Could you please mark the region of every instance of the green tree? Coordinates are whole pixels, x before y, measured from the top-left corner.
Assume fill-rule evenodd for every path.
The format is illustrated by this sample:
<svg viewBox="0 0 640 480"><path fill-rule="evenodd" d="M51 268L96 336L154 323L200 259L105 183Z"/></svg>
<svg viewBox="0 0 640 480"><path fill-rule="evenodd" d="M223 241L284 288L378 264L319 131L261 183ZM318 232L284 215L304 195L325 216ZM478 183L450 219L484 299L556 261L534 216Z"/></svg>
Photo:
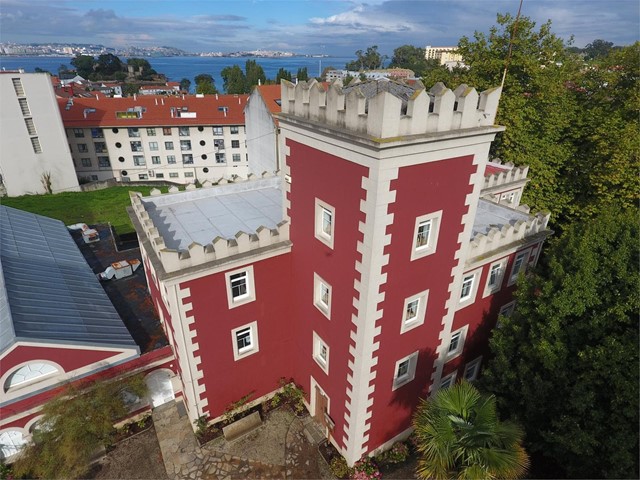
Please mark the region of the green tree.
<svg viewBox="0 0 640 480"><path fill-rule="evenodd" d="M128 407L125 401L126 396L141 397L146 393L145 383L139 375L125 380L98 382L82 387L69 386L65 392L46 403L42 409L43 416L33 434L33 442L25 447L12 467L17 477L60 478L81 478L86 475L90 460L100 448L108 444L114 431L113 424L128 415Z"/></svg>
<svg viewBox="0 0 640 480"><path fill-rule="evenodd" d="M133 95L138 93L139 91L140 86L139 84L129 83L125 83L122 88L123 94L125 96L133 96Z"/></svg>
<svg viewBox="0 0 640 480"><path fill-rule="evenodd" d="M275 82L276 84L280 84L282 79L284 79L290 81L292 80L292 76L291 72L281 67L278 71L276 77Z"/></svg>
<svg viewBox="0 0 640 480"><path fill-rule="evenodd" d="M613 43L601 39L597 39L592 42L586 45L584 49L584 52L587 59L595 59L601 57L606 57L611 51L614 45Z"/></svg>
<svg viewBox="0 0 640 480"><path fill-rule="evenodd" d="M209 74L203 74L205 73L195 76L194 81L196 85L203 82L203 81L211 83L214 83L214 78Z"/></svg>
<svg viewBox="0 0 640 480"><path fill-rule="evenodd" d="M46 73L50 75L52 73L39 67L36 67L34 70L35 73Z"/></svg>
<svg viewBox="0 0 640 480"><path fill-rule="evenodd" d="M218 93L218 91L213 82L207 81L208 80L204 80L199 83L197 83L196 88L196 93L199 94L214 94Z"/></svg>
<svg viewBox="0 0 640 480"><path fill-rule="evenodd" d="M496 412L496 399L492 396L484 396L472 385L466 382L440 390L430 399L422 400L414 416L413 422L420 456L417 471L418 477L425 479L466 479L521 478L526 471L529 463L527 454L521 445L523 435L521 429L513 423L499 421Z"/></svg>
<svg viewBox="0 0 640 480"><path fill-rule="evenodd" d="M358 71L379 69L382 68L384 62L384 58L378 51L378 45L367 47L367 51L357 50L356 53L357 59L346 64L345 69L352 71Z"/></svg>
<svg viewBox="0 0 640 480"><path fill-rule="evenodd" d="M180 82L180 89L183 91L187 92L190 90L191 82L189 79L185 78L183 78Z"/></svg>
<svg viewBox="0 0 640 480"><path fill-rule="evenodd" d="M299 68L297 72L296 77L299 81L305 81L309 80L309 77L307 67L301 67L303 68Z"/></svg>
<svg viewBox="0 0 640 480"><path fill-rule="evenodd" d="M238 93L249 93L253 87L257 85L266 83L266 77L263 68L254 60L247 60L245 66L245 87L244 91Z"/></svg>
<svg viewBox="0 0 640 480"><path fill-rule="evenodd" d="M496 395L500 412L523 425L526 432L526 448L532 454L534 476L581 478L638 478L639 368L638 348L640 297L638 287L640 282L637 208L624 212L606 209L590 222L574 222L546 250L546 256L536 272L521 280L516 296L518 304L511 318L501 318L501 328L494 330L490 345L494 357L484 371L481 386Z"/></svg>
<svg viewBox="0 0 640 480"><path fill-rule="evenodd" d="M127 65L134 68L134 77L138 78L142 80L152 80L157 73L151 66L148 60L141 58L129 58L127 61Z"/></svg>
<svg viewBox="0 0 640 480"><path fill-rule="evenodd" d="M223 82L223 87L226 93L231 94L240 94L245 93L246 79L243 70L237 65L232 65L234 66L222 68L221 75Z"/></svg>
<svg viewBox="0 0 640 480"><path fill-rule="evenodd" d="M389 66L392 67L404 68L412 70L419 77L423 76L426 72L439 66L439 62L436 60L427 60L425 57L425 48L416 47L411 45L404 45L395 49Z"/></svg>
<svg viewBox="0 0 640 480"><path fill-rule="evenodd" d="M95 68L96 72L100 74L104 78L110 78L114 76L116 72L121 72L125 68L122 62L117 56L110 53L99 55L96 63Z"/></svg>
<svg viewBox="0 0 640 480"><path fill-rule="evenodd" d="M70 62L73 67L75 67L77 74L86 79L94 72L94 68L96 64L94 57L90 55L83 55L77 54Z"/></svg>

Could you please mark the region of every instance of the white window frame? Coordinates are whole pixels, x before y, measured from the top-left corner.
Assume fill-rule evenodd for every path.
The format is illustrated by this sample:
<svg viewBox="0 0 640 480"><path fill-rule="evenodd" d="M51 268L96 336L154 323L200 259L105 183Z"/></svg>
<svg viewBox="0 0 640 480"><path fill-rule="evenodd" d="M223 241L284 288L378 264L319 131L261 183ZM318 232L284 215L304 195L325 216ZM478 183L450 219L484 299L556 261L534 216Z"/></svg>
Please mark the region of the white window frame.
<svg viewBox="0 0 640 480"><path fill-rule="evenodd" d="M483 298L496 293L500 291L503 283L508 259L508 257L505 257L490 264L488 269L486 283L485 288L483 294ZM498 275L496 284L492 286L490 283L492 270L496 267L500 267L500 271Z"/></svg>
<svg viewBox="0 0 640 480"><path fill-rule="evenodd" d="M477 268L477 269L463 273L461 280L459 291L459 295L457 308L458 310L463 308L474 303L476 299L479 286L479 282L482 271L482 267ZM464 297L462 297L462 293L465 281L468 277L473 277L470 292Z"/></svg>
<svg viewBox="0 0 640 480"><path fill-rule="evenodd" d="M528 262L531 250L530 248L517 252L516 252L513 263L511 267L509 278L507 285L511 286L515 284L520 273L521 272L526 272ZM522 256L522 262L517 271L516 270L517 259Z"/></svg>
<svg viewBox="0 0 640 480"><path fill-rule="evenodd" d="M446 388L448 388L454 385L456 380L457 374L457 370L446 376L441 378L439 384L439 389ZM449 385L445 386L442 385L446 382L449 382Z"/></svg>
<svg viewBox="0 0 640 480"><path fill-rule="evenodd" d="M257 321L254 321L231 330L231 334L233 351L235 361L242 359L259 352L259 343ZM237 335L240 332L249 328L249 337L251 341L251 345L240 349L238 348Z"/></svg>
<svg viewBox="0 0 640 480"><path fill-rule="evenodd" d="M228 307L230 309L255 301L256 297L255 292L253 264L245 267L231 271L225 273L225 282L227 291ZM233 295L231 283L231 277L245 272L246 276L246 284L247 292L240 296L234 298Z"/></svg>
<svg viewBox="0 0 640 480"><path fill-rule="evenodd" d="M330 248L334 249L335 225L336 223L335 208L329 204L315 197L315 219L314 223L315 237ZM329 235L323 229L324 222L325 212L331 215L331 231Z"/></svg>
<svg viewBox="0 0 640 480"><path fill-rule="evenodd" d="M468 330L468 325L466 325L453 332L452 331L449 337L446 348L446 362L454 359L461 355L464 349L464 345L465 343ZM453 339L457 336L458 338L456 347L452 350L450 350Z"/></svg>
<svg viewBox="0 0 640 480"><path fill-rule="evenodd" d="M416 351L405 357L398 360L395 364L393 375L392 392L399 388L409 383L414 380L417 363L418 359L419 351ZM400 366L404 363L408 364L407 365L407 372L404 374L399 376L398 374Z"/></svg>
<svg viewBox="0 0 640 480"><path fill-rule="evenodd" d="M326 342L314 331L313 334L313 359L324 372L328 375L329 373L330 349ZM326 353L326 358L322 358L322 353L323 349Z"/></svg>
<svg viewBox="0 0 640 480"><path fill-rule="evenodd" d="M325 316L329 319L331 319L332 286L316 273L314 271L314 283L313 298L314 306ZM323 295L322 288L324 285L328 290L328 304L324 302L322 298Z"/></svg>
<svg viewBox="0 0 640 480"><path fill-rule="evenodd" d="M482 356L481 356L467 363L465 367L463 375L463 379L469 382L474 382L477 378L479 373L482 360ZM473 374L469 379L467 376L468 372L472 370L473 368Z"/></svg>
<svg viewBox="0 0 640 480"><path fill-rule="evenodd" d="M401 326L400 333L402 334L424 324L425 320L428 302L429 290L426 290L406 298L403 305ZM408 319L407 316L409 305L418 300L418 306L416 314L412 319Z"/></svg>
<svg viewBox="0 0 640 480"><path fill-rule="evenodd" d="M416 218L413 232L410 258L412 261L432 254L436 252L439 235L439 231L442 218L442 210L423 215ZM427 222L430 222L429 235L426 245L417 246L418 235L421 225Z"/></svg>

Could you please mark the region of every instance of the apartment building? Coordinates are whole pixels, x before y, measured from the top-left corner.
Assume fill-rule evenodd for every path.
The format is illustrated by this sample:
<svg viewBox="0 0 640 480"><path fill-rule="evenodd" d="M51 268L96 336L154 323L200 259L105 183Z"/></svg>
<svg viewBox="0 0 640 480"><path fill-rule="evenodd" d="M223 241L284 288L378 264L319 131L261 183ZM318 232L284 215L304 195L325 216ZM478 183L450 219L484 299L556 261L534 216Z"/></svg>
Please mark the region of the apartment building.
<svg viewBox="0 0 640 480"><path fill-rule="evenodd" d="M433 47L428 44L425 48L425 59L430 60L435 59L439 61L441 66L453 62L462 62L462 56L457 52L458 48L454 46Z"/></svg>
<svg viewBox="0 0 640 480"><path fill-rule="evenodd" d="M187 192L145 197L132 195L131 217L139 238L151 294L176 355L188 415L192 421L205 414L214 422L223 417L227 406L246 396L252 405L274 394L280 377L290 377L304 387L307 409L351 466L363 455L375 454L410 435L412 415L420 399L461 379L476 380L487 354L488 337L500 314L508 315L513 309L513 291L517 278L536 263L548 230L548 214L531 214L519 201L528 169L487 161L491 142L505 128L493 124L501 92L499 87L480 93L464 84L453 91L439 84L430 89L387 81L371 81L345 87L338 81L326 88L314 80L294 85L284 80L280 95L281 113L276 116L281 141L280 160L282 172Z"/></svg>
<svg viewBox="0 0 640 480"><path fill-rule="evenodd" d="M78 177L85 181L107 180L113 178L120 182L143 181L147 182L164 181L185 184L207 181L216 183L220 178L245 177L248 173L248 164L244 115L243 111L248 95L193 95L171 96L144 95L124 98L108 98L102 97L58 99L58 102L70 150Z"/></svg>
<svg viewBox="0 0 640 480"><path fill-rule="evenodd" d="M29 194L55 193L80 190L68 145L66 141L58 107L49 75L44 73L25 73L21 71L0 71L0 193L10 196L17 196Z"/></svg>

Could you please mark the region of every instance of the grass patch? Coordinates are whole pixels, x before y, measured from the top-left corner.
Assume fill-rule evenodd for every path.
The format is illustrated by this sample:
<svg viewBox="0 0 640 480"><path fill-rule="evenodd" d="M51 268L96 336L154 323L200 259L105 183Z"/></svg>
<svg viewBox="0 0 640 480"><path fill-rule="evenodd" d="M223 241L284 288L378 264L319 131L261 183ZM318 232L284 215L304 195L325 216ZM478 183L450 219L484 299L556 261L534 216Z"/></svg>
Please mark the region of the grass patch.
<svg viewBox="0 0 640 480"><path fill-rule="evenodd" d="M86 192L67 192L50 195L28 195L17 197L5 197L0 201L3 205L49 217L63 221L67 225L78 223L94 224L99 223L111 223L119 234L134 232L134 229L126 211L126 207L130 206L129 191L141 192L145 196L149 195L151 189L156 187L134 186L130 187L113 187L101 190ZM167 193L168 187L160 187L163 193Z"/></svg>

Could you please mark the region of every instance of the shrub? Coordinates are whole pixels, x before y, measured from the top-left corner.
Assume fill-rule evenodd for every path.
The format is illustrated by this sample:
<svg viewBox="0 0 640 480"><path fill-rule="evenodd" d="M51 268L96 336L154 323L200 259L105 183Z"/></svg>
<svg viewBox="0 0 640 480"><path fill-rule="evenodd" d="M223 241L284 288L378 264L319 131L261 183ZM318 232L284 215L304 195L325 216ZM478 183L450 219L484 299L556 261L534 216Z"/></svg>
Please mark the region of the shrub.
<svg viewBox="0 0 640 480"><path fill-rule="evenodd" d="M201 415L203 416L199 416L194 422L195 427L196 425L196 436L201 437L206 433L209 426L208 424L209 418L205 415Z"/></svg>
<svg viewBox="0 0 640 480"><path fill-rule="evenodd" d="M390 464L395 464L400 463L406 461L409 455L409 448L405 443L401 442L396 442L390 449L382 454L386 462Z"/></svg>
<svg viewBox="0 0 640 480"><path fill-rule="evenodd" d="M351 474L351 470L348 465L345 459L341 456L335 456L331 461L330 465L330 469L333 475L339 478L347 478Z"/></svg>
<svg viewBox="0 0 640 480"><path fill-rule="evenodd" d="M372 459L368 457L364 457L355 463L351 477L351 479L356 480L376 480L382 477L378 467Z"/></svg>

